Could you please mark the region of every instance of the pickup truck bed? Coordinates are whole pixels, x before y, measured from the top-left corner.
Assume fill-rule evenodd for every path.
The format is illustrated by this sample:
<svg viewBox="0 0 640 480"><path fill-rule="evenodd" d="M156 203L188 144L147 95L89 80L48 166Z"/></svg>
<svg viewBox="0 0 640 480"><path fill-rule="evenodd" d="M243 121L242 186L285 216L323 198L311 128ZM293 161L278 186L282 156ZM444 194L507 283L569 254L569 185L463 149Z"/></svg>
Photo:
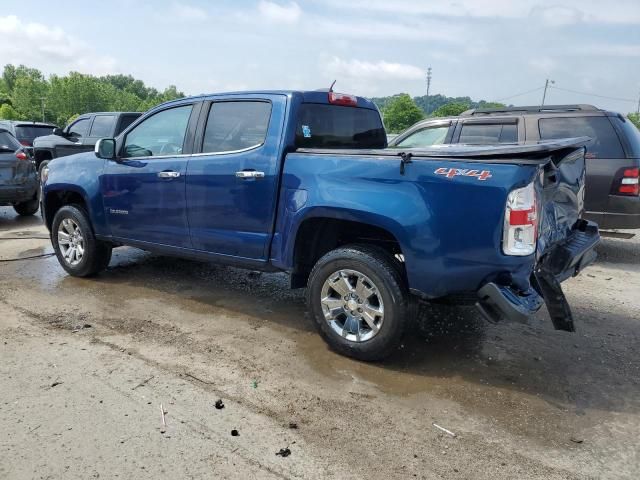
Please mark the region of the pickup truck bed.
<svg viewBox="0 0 640 480"><path fill-rule="evenodd" d="M43 188L43 212L61 265L72 275L89 276L107 267L112 247L130 245L167 255L200 259L256 269L288 271L293 287L307 287L308 306L322 336L339 352L364 360L379 359L395 351L408 323L408 306L413 296L426 300L475 297L480 309L490 322L505 319L524 321L546 302L556 329L574 330L573 320L559 282L577 273L594 259L593 249L599 238L596 225L581 220L584 194L584 138L497 146L453 146L402 151L386 149L386 139L378 111L368 100L329 92L252 92L195 97L165 104L147 113L117 138L98 141L95 152L53 160Z"/></svg>

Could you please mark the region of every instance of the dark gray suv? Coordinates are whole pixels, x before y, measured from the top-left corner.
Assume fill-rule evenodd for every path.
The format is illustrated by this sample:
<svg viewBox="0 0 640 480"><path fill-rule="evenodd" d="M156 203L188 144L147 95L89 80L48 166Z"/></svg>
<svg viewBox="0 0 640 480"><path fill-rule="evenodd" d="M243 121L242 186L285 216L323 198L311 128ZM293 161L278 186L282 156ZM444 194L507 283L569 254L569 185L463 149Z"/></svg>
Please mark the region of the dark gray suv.
<svg viewBox="0 0 640 480"><path fill-rule="evenodd" d="M478 109L466 111L458 117L429 119L419 122L391 141L389 146L393 148L417 148L450 143L479 144L492 144L586 136L592 138L592 142L587 148L587 174L585 204L585 218L597 222L601 229L640 229L640 195L639 188L640 166L640 132L630 121L618 113L602 110L590 105L555 105L540 107L511 107L499 109Z"/></svg>
<svg viewBox="0 0 640 480"><path fill-rule="evenodd" d="M9 130L0 129L0 206L11 205L19 215L32 215L37 212L39 205L39 192L37 175L34 163L23 147Z"/></svg>

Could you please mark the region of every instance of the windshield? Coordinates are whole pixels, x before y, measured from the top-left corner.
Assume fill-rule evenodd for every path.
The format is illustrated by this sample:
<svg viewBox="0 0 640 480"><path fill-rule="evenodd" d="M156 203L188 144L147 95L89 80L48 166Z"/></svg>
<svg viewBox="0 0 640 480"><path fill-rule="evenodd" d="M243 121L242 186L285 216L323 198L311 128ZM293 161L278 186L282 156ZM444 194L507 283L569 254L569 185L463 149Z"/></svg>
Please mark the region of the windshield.
<svg viewBox="0 0 640 480"><path fill-rule="evenodd" d="M296 146L302 148L385 148L387 144L386 135L379 112L372 109L323 104L302 103L300 110L296 130Z"/></svg>

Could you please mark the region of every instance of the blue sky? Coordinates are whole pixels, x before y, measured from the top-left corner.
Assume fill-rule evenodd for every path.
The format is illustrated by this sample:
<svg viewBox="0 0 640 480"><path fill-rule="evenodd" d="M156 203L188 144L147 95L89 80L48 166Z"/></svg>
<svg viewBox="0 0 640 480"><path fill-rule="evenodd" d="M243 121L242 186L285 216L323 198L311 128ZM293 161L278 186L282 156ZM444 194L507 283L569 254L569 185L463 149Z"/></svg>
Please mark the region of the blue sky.
<svg viewBox="0 0 640 480"><path fill-rule="evenodd" d="M129 73L160 89L172 84L189 94L242 89L308 89L325 88L337 78L336 90L368 96L390 95L404 91L416 96L426 93L425 71L429 65L433 68L432 92L451 96L468 95L475 99L498 100L516 104L538 104L546 77L556 81L546 103L589 103L624 112L635 111L640 91L640 0L517 0L395 0L321 0L153 1L115 0L108 2L2 0L0 12L0 63L23 63L50 73L65 73L72 69L86 73ZM574 93L567 90L621 99L615 100ZM513 95L536 89L526 95Z"/></svg>

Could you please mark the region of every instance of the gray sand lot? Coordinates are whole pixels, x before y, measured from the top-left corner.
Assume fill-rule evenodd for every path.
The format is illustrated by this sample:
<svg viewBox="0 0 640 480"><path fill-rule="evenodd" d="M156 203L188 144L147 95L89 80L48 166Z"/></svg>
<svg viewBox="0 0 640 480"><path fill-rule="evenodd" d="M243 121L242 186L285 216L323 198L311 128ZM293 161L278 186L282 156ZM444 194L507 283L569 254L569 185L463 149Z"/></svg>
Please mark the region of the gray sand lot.
<svg viewBox="0 0 640 480"><path fill-rule="evenodd" d="M307 317L302 291L287 290L287 277L160 257L129 248L116 249L109 269L94 279L68 277L53 256L0 264L0 479L61 478L381 478L511 479L640 478L640 313L640 239L603 239L597 264L564 284L579 327L576 334L553 331L545 310L529 325L487 325L471 308L425 308L420 327L407 338L401 352L383 363L363 364L330 352ZM11 208L0 208L0 260L51 253L52 249L39 217L17 218ZM433 422L455 433L455 438L433 426ZM288 447L290 456L275 455ZM225 408L214 408L220 398Z"/></svg>

